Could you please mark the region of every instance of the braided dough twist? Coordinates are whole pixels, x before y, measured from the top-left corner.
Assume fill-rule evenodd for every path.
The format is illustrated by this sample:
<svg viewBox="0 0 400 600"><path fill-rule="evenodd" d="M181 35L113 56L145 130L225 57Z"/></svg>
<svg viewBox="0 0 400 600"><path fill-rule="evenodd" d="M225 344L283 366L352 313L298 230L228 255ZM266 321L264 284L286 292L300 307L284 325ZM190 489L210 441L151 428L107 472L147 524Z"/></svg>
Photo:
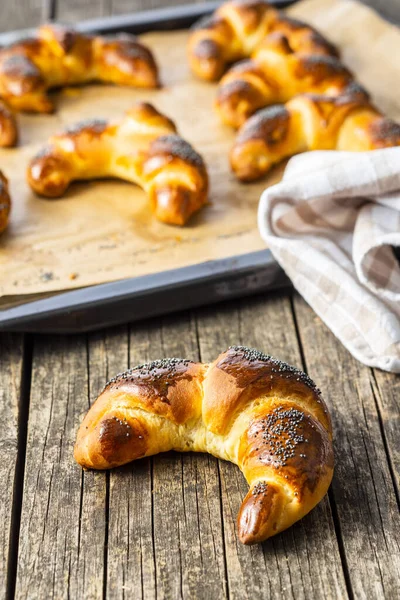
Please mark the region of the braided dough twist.
<svg viewBox="0 0 400 600"><path fill-rule="evenodd" d="M166 359L137 367L111 380L88 412L79 429L74 454L76 461L85 468L105 469L125 464L135 459L171 450L207 452L238 465L251 487L239 511L238 524L240 540L246 544L256 543L280 532L308 513L325 495L333 474L332 432L329 414L319 391L305 373L257 351L244 347L231 347L209 365L181 359Z"/></svg>
<svg viewBox="0 0 400 600"><path fill-rule="evenodd" d="M189 63L193 72L199 77L211 81L216 81L220 78L230 63L249 57L252 51L270 31L273 23L279 13L263 0L236 0L222 4L210 17L203 18L194 25L188 43L188 53Z"/></svg>
<svg viewBox="0 0 400 600"><path fill-rule="evenodd" d="M276 32L290 37L294 47L302 46L303 51L314 52L333 55L337 55L336 49L311 27L299 21L288 18L262 0L234 0L223 4L209 17L203 18L194 26L188 42L188 53L189 61L192 71L200 78L212 81L219 80L230 63L250 57L257 47L269 33Z"/></svg>
<svg viewBox="0 0 400 600"><path fill-rule="evenodd" d="M33 158L28 167L27 176L29 184L36 193L50 198L62 196L72 181L77 180L110 177L116 177L138 184L148 195L152 209L159 220L171 224L182 225L207 202L208 184L207 172L202 158L187 142L177 135L174 123L150 104L138 103L117 123L98 120L80 123L51 138L48 145Z"/></svg>
<svg viewBox="0 0 400 600"><path fill-rule="evenodd" d="M153 88L158 86L158 75L157 68L153 55L147 47L140 43L132 36L125 35L114 39L88 36L57 25L43 25L38 31L38 37L18 42L0 50L0 95L14 110L45 113L50 112L55 108L47 94L47 89L68 85L81 84L96 80L129 86Z"/></svg>
<svg viewBox="0 0 400 600"><path fill-rule="evenodd" d="M304 94L294 98L285 105L278 105L261 110L249 119L240 129L230 154L231 167L241 181L252 181L265 175L273 165L292 155L309 150L325 150L364 151L400 145L400 125L385 117L362 95L343 95L336 98L309 94Z"/></svg>
<svg viewBox="0 0 400 600"><path fill-rule="evenodd" d="M367 96L366 92L354 82L353 75L336 57L327 54L325 46L316 45L312 53L304 53L301 37L297 45L291 42L291 38L278 32L265 38L254 53L252 60L244 61L232 67L222 79L218 88L215 106L223 122L237 129L256 111L269 105L287 102L296 95L307 92L335 96L345 93L350 89L358 88L358 93ZM308 37L306 47L309 48Z"/></svg>
<svg viewBox="0 0 400 600"><path fill-rule="evenodd" d="M0 170L0 234L6 229L8 222L9 215L11 207L11 199L9 193L8 186L8 182L6 178Z"/></svg>

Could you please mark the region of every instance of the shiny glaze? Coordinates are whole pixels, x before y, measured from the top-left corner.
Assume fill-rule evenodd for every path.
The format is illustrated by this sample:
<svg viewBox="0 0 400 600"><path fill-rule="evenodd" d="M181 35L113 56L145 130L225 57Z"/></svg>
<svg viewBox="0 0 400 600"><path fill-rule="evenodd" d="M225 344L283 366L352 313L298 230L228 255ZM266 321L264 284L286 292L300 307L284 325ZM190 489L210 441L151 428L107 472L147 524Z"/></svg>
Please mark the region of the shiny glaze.
<svg viewBox="0 0 400 600"><path fill-rule="evenodd" d="M109 39L85 35L57 25L43 25L38 31L38 37L21 41L4 48L0 49L0 94L17 110L40 112L49 112L54 108L46 93L48 89L65 85L82 84L86 82L96 80L125 85L154 88L159 86L157 65L150 50L131 36Z"/></svg>
<svg viewBox="0 0 400 600"><path fill-rule="evenodd" d="M247 544L259 542L289 526L309 511L324 495L332 478L333 462L330 419L318 389L305 373L256 350L235 345L222 354L210 365L175 358L156 361L139 366L119 375L109 382L86 416L80 428L75 449L75 458L82 466L102 469L126 463L139 457L169 450L209 452L218 457L234 461L241 469L251 487L239 511L238 528L241 541Z"/></svg>
<svg viewBox="0 0 400 600"><path fill-rule="evenodd" d="M203 369L201 364L184 359L174 358L169 358L138 366L124 373L118 375L107 384L103 393L111 393L117 390L136 397L138 406L151 411L155 414L166 417L177 423L184 423L189 419L199 417L200 413L196 407L196 402L200 396Z"/></svg>
<svg viewBox="0 0 400 600"><path fill-rule="evenodd" d="M242 438L239 454L242 461L242 468L245 473L249 469L253 472L258 470L262 475L264 465L271 466L276 472L293 489L298 501L302 501L305 491L314 492L323 474L329 469L333 469L333 455L329 432L312 415L299 408L295 403L287 403L276 406L266 414L260 411L252 419L248 429Z"/></svg>

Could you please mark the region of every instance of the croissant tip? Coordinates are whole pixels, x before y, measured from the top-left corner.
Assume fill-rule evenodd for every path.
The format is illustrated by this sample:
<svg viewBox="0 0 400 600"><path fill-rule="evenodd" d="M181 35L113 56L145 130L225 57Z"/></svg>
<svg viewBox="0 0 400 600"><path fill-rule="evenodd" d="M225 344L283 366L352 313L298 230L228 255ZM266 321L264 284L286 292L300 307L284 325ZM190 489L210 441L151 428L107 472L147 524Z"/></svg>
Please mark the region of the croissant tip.
<svg viewBox="0 0 400 600"><path fill-rule="evenodd" d="M246 532L244 531L239 529L238 532L238 537L240 542L245 545L249 546L254 545L260 543L266 539L268 539L264 537L260 538L260 536L259 536L253 532Z"/></svg>

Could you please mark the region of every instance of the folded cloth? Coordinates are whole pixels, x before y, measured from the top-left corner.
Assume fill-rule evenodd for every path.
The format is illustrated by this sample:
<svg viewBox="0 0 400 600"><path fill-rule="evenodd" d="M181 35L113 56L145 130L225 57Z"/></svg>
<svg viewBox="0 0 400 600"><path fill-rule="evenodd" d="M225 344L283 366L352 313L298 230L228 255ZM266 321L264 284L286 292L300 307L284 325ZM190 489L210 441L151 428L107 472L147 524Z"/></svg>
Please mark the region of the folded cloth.
<svg viewBox="0 0 400 600"><path fill-rule="evenodd" d="M400 266L392 247L400 245L400 147L361 153L318 151L298 155L290 160L280 183L265 190L261 197L258 214L258 222L261 235L299 292L355 358L367 365L394 372L400 372Z"/></svg>

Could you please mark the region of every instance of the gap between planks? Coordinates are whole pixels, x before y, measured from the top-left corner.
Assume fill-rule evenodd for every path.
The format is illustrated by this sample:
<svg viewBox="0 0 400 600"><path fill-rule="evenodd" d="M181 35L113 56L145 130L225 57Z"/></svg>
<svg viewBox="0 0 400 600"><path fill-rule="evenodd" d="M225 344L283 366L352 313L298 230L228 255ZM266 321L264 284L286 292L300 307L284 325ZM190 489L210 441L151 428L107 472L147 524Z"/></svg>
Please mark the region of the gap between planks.
<svg viewBox="0 0 400 600"><path fill-rule="evenodd" d="M6 600L10 600L14 597L18 558L19 537L23 492L28 419L32 368L32 358L33 340L31 335L26 335L22 337L22 360L20 390L18 404L17 433L17 453L16 457L14 483L12 495L12 502L11 519L9 537L9 548L7 562L6 587L5 596Z"/></svg>
<svg viewBox="0 0 400 600"><path fill-rule="evenodd" d="M400 594L400 541L397 534L400 524L396 492L396 481L391 459L398 460L399 430L396 426L399 421L398 401L394 392L390 396L389 389L390 383L398 389L399 380L393 375L377 371L383 391L381 402L386 401L387 411L382 414L374 387L374 372L355 360L299 296L294 296L294 307L300 340L302 344L309 375L319 383L331 405L334 428L336 463L335 474L330 491L341 539L341 551L345 559L344 564L351 583L352 592L356 598L394 598ZM398 467L398 461L392 463Z"/></svg>
<svg viewBox="0 0 400 600"><path fill-rule="evenodd" d="M346 557L340 523L337 511L337 508L334 495L333 496L331 485L328 491L328 496L331 509L333 522L338 543L338 548L341 560L347 592L350 600L354 597L351 585L351 580ZM307 362L306 361L297 318L293 295L290 299L291 310L297 338L299 345L302 367L303 371L308 374Z"/></svg>
<svg viewBox="0 0 400 600"><path fill-rule="evenodd" d="M189 315L185 313L132 326L130 335L124 329L90 336L89 343L94 351L104 355L101 360L95 359L93 363L95 372L87 372L88 386L87 393L90 397L101 389L105 379L119 370L121 366L172 353L195 357L196 353L204 360L212 360L218 352L231 343L244 342L267 350L272 346L276 354L287 360L299 364L301 360L297 337L293 335L294 322L289 321L296 315L297 334L308 343L303 344L304 363L314 373L320 371L316 380L322 382L329 369L323 363L320 367L321 357L310 354L316 332L320 344L327 343L327 350L330 355L336 347L331 334L319 334L320 326L312 312L304 307L300 300L296 299L294 312L287 299L272 296L262 302L257 298L197 311ZM329 523L323 515L330 508L327 500L307 517L307 523L301 522L285 533L260 548L244 548L238 545L234 525L237 509L246 487L241 475L234 467L221 462L218 467L218 511L221 524L220 536L222 553L221 573L227 573L229 593L233 598L256 597L265 586L273 597L274 585L281 591L288 590L288 597L301 597L306 591L318 598L323 591L324 581L315 581L316 574L307 571L307 563L301 563L310 553L314 558L329 547ZM162 547L159 528L154 529L156 519L162 518L159 506L155 508L153 503L155 482L166 487L167 480L162 483L162 470L171 473L202 461L201 457L181 457L180 466L176 457L158 457L150 462L157 471L150 478L150 503L152 510L150 543L144 539L144 548L154 565L149 570L155 593L159 584L174 585L174 574L165 570L165 566L158 562L161 554L168 558L168 549ZM115 530L118 505L112 507L112 502L118 498L121 509L133 488L137 501L142 494L141 484L147 480L145 461L139 461L136 466L138 473L133 477L130 468L109 474L114 486L110 488L110 505L114 512L110 514L111 530L107 526L106 516L98 523L104 530L101 540L114 531L111 558L115 561L119 538L119 531ZM348 531L340 532L338 542L342 542L342 557L350 557L350 580L355 583L361 597L372 590L368 585L368 581L359 583L355 574L357 552L348 537ZM90 488L96 480L102 490L104 478L103 474L84 473L85 484L81 490L80 502L83 508L83 521L93 517L93 508L87 499L95 498ZM392 534L388 528L388 515L382 515L385 531L371 530L378 542L376 549L376 566L383 570L382 589L391 585L390 577L384 564L386 558L385 549L381 541L383 535ZM64 354L70 369L76 368L80 354L69 365L68 352L75 353L75 344L65 340L57 346L62 352L59 359L55 356L52 376L58 372L58 364ZM348 508L339 495L339 505L336 499L336 486L330 494L336 500L332 510L336 515L336 523L347 525L345 512ZM350 363L357 376L364 379L369 370L357 366L338 345L338 366ZM376 460L377 467L372 467L371 477L378 482L383 473L385 485L390 492L390 482L382 460ZM187 572L181 567L185 557L180 556L180 585L188 586L193 591L193 581L186 581ZM307 549L303 535L309 533L311 545L319 535L324 536L316 550ZM110 580L111 574L105 573L107 597L113 598L117 597ZM344 598L345 591L332 587L330 596ZM89 543L90 528L80 533L82 544ZM327 394L337 385L326 380L323 387ZM129 577L130 566L121 564L123 577ZM92 352L85 347L86 362L92 365ZM102 338L113 341L104 349L99 342ZM358 461L354 467L364 469L365 465ZM367 452L375 451L367 440ZM333 580L340 580L340 574L334 572ZM368 579L364 568L359 577ZM83 589L81 583L75 581L76 589ZM366 481L364 485L373 492L373 487ZM36 368L42 363L40 351ZM159 597L163 597L162 586L158 589ZM193 499L193 493L189 491L188 500ZM366 406L367 414L372 410L371 406ZM379 511L379 502L372 511ZM348 479L351 468L342 483ZM285 566L283 558L291 563ZM133 539L128 534L127 543ZM298 555L297 546L303 550ZM276 569L272 559L275 554ZM216 570L215 580L220 576ZM129 350L129 339L133 350ZM369 529L363 524L361 529ZM332 540L336 539L334 530ZM379 439L373 443L379 445ZM174 510L179 510L178 504ZM297 561L301 567L296 567Z"/></svg>

